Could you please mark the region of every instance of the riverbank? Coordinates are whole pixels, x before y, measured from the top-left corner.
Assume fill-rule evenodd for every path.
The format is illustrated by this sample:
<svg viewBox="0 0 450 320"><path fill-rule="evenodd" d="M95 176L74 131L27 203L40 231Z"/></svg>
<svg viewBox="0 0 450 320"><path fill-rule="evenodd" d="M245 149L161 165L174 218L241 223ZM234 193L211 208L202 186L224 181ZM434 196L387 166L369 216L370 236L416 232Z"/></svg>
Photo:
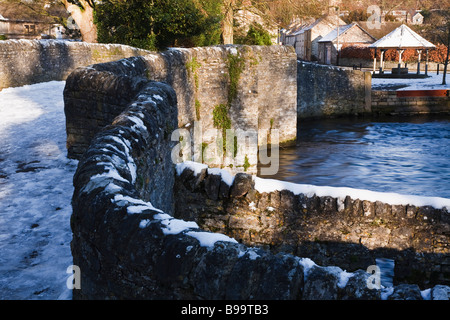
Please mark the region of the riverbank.
<svg viewBox="0 0 450 320"><path fill-rule="evenodd" d="M290 148L280 148L279 169L276 175L262 177L282 180L295 183L337 187L348 187L383 192L393 192L412 195L450 198L450 168L449 164L450 154L448 146L450 142L450 116L433 115L402 116L321 119L305 121L299 121L298 129L297 146Z"/></svg>
<svg viewBox="0 0 450 320"><path fill-rule="evenodd" d="M372 78L372 90L386 91L395 90L437 90L450 89L450 72L447 76L447 84L442 86L442 80L443 76L442 72L438 75L435 73L429 74L429 77L425 78L411 79L389 78Z"/></svg>

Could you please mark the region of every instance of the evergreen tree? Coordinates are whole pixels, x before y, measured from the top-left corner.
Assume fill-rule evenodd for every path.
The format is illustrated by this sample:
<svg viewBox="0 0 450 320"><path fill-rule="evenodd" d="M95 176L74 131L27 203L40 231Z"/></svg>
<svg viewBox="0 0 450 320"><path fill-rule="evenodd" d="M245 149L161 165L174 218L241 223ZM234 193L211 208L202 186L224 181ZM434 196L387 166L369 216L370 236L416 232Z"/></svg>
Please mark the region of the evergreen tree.
<svg viewBox="0 0 450 320"><path fill-rule="evenodd" d="M246 36L241 38L237 37L235 43L239 44L254 45L270 45L272 44L271 40L270 35L260 24L256 23L252 23L250 26Z"/></svg>
<svg viewBox="0 0 450 320"><path fill-rule="evenodd" d="M169 46L182 46L207 45L219 43L220 39L220 17L214 5L204 8L201 1L185 0L161 0L157 1L139 0L132 0L122 1L104 1L96 6L94 17L98 30L98 42L120 43L151 50L163 49Z"/></svg>

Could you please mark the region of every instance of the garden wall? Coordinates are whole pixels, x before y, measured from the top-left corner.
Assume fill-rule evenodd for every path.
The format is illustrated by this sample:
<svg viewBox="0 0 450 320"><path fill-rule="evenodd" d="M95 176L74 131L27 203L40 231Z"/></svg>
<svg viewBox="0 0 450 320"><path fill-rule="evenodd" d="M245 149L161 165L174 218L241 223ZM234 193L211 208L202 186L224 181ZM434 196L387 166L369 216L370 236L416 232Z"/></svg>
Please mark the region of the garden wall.
<svg viewBox="0 0 450 320"><path fill-rule="evenodd" d="M450 99L448 95L432 96L439 92L439 90L431 90L399 91L386 91L372 90L372 113L376 115L404 115L427 114L450 114ZM412 96L405 96L409 93Z"/></svg>
<svg viewBox="0 0 450 320"><path fill-rule="evenodd" d="M425 220L432 222L423 232L436 232L436 239L447 244L448 212L444 210L406 206L397 207L344 197L337 199L321 195L294 195L287 191L265 193L252 185L252 176L242 173L235 177L217 168L207 169L201 164L186 163L175 166L170 155L176 142L171 139L172 130L180 123L180 114L187 114L178 101L189 94L179 94L168 84L149 80L150 75L163 78L166 68L150 69L145 58L136 57L75 70L67 80L65 92L66 111L69 125L78 114L81 127L91 118L93 139L87 141L74 177L73 212L71 223L73 238L71 245L74 264L81 268L81 289L74 289L74 299L370 299L448 299L449 287L437 284L424 290L416 284L401 284L385 289L368 287L367 263L373 263L373 255L361 255L360 269L348 273L338 266L322 267L313 262L316 257L325 263L338 260L328 259L327 254L340 247L329 246L327 233L338 242L345 234L362 239L362 249L376 247L385 231L395 233L408 244L414 244L415 235L422 237L422 229L416 230L420 224L405 224L406 229L387 228L384 221ZM446 260L433 260L433 273L414 278L430 285L445 279ZM333 229L336 225L351 228L347 222L362 223L361 230ZM228 52L236 47L212 48L229 58ZM372 223L376 231L375 237L363 236ZM160 56L153 59L161 64L172 60ZM319 237L308 242L304 240L309 234ZM182 219L175 218L170 214L190 216ZM172 56L181 55L180 51L165 53ZM438 245L437 249L446 254L445 246ZM245 241L261 247L247 247ZM345 219L345 214L354 215L354 219ZM277 181L269 181L270 186L277 185ZM191 75L195 86L195 71ZM227 233L217 233L206 230L222 231ZM296 234L293 227L300 227ZM426 259L425 266L432 265Z"/></svg>
<svg viewBox="0 0 450 320"><path fill-rule="evenodd" d="M306 118L334 117L352 115L361 115L371 113L371 76L370 72L364 72L347 68L337 67L304 62L299 61L297 69L297 113L299 119Z"/></svg>
<svg viewBox="0 0 450 320"><path fill-rule="evenodd" d="M108 126L98 133L81 159L74 179L73 214L71 220L73 239L71 245L74 262L81 269L81 288L74 290L73 299L297 299L301 297L304 279L302 266L297 258L285 254L276 255L247 248L228 237L203 231L193 222L178 220L154 207L170 207L173 203L171 188L174 184L175 168L168 155L171 146L169 126L176 125L177 117L176 95L173 89L166 84L147 82L131 105ZM254 259L254 252L260 253L261 259Z"/></svg>
<svg viewBox="0 0 450 320"><path fill-rule="evenodd" d="M148 51L118 44L104 44L64 41L58 40L7 40L5 41L0 41L0 89L56 80L65 80L70 73L77 67L98 63L112 61L128 57L144 55L150 53Z"/></svg>
<svg viewBox="0 0 450 320"><path fill-rule="evenodd" d="M351 272L376 264L377 257L395 260L394 284L410 283L417 284L423 289L439 284L450 285L450 235L450 213L443 205L450 206L450 201L446 199L396 195L344 188L321 187L297 185L280 181L267 180L240 173L234 177L223 171L218 171L204 167L202 172L193 173L189 168L184 172L179 172L175 182L174 196L176 200L174 216L178 218L196 221L200 227L208 231L224 233L247 245L268 249L274 252L283 252L302 257L309 257L321 265L334 265ZM231 189L225 184L228 178Z"/></svg>

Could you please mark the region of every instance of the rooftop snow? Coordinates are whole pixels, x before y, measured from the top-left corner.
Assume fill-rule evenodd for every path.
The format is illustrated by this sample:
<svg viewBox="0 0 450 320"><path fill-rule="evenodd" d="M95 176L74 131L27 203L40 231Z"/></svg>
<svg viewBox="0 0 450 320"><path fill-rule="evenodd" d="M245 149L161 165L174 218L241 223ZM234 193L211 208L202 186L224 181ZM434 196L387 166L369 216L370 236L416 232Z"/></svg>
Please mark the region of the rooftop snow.
<svg viewBox="0 0 450 320"><path fill-rule="evenodd" d="M328 42L333 41L337 38L338 32L338 28L335 28L335 29L325 36L320 40L317 42ZM344 26L339 26L339 35L341 35L355 25L356 25L356 23L352 23Z"/></svg>

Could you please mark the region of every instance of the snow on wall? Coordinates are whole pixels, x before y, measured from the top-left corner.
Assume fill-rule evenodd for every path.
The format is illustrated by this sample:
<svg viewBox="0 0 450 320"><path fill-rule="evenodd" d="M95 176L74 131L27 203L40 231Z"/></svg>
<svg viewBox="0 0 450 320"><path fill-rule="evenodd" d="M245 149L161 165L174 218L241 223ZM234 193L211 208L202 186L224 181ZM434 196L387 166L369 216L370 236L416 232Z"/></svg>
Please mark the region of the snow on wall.
<svg viewBox="0 0 450 320"><path fill-rule="evenodd" d="M75 189L73 203L72 227L74 236L72 247L74 261L82 271L82 288L74 291L74 298L220 298L231 297L243 299L254 298L273 298L292 299L299 298L302 280L302 268L297 258L289 256L276 257L267 253L255 254L254 250L244 247L228 236L204 231L198 228L197 223L176 219L156 208L151 202L140 199L139 192L133 182L139 175L141 168L158 150L169 146L167 139L158 143L148 143L152 138L165 136L156 133L155 129L163 127L160 122L167 120L162 115L166 109L175 109L173 103L168 105L171 87L149 83L140 97L148 97L151 101L143 99L134 103L108 127L97 135L81 160L74 178ZM242 276L242 270L231 268L233 264L243 269L261 279L251 284L246 281L233 281L234 286L227 283L229 278ZM159 165L171 168L175 175L175 167L167 162ZM277 266L271 270L266 266L273 263ZM278 279L277 284L265 279ZM152 99L156 94L163 99ZM159 179L158 186L165 183ZM159 178L150 175L150 180Z"/></svg>
<svg viewBox="0 0 450 320"><path fill-rule="evenodd" d="M193 220L203 229L226 234L247 245L268 248L273 252L284 252L310 258L320 265L334 265L349 271L366 268L382 257L395 261L395 278L398 283L413 282L424 288L437 284L449 284L447 260L449 238L446 234L450 220L450 199L431 197L421 197L348 188L340 188L297 184L240 174L229 180L227 171L204 166L197 163L188 162L177 165L174 197L178 200L175 204L174 217Z"/></svg>
<svg viewBox="0 0 450 320"><path fill-rule="evenodd" d="M219 169L208 169L204 165L187 162L176 167L170 162L153 162L155 155L164 154L160 149L170 149L170 144L164 129L168 118L174 120L170 110L176 110L173 90L167 85L151 82L144 86L137 99L107 127L97 134L81 160L74 178L73 215L71 221L73 233L72 250L75 264L81 269L81 289L75 289L73 298L102 299L281 299L371 299L407 298L403 291L404 287L370 289L367 284L370 274L362 270L348 272L338 267L321 267L308 258L302 258L283 253L273 254L265 250L244 246L229 236L200 229L197 222L175 218L159 209L156 202L141 198L141 189L145 189L148 182L138 182L144 177L157 180L156 193L165 193L163 185L169 183L162 176L150 174L164 167L170 172L183 176L190 171L202 175L207 169L219 176L228 187L232 186L240 180ZM424 291L411 285L410 291L432 300L435 287Z"/></svg>
<svg viewBox="0 0 450 320"><path fill-rule="evenodd" d="M134 102L126 99L118 102L118 106L129 105L127 109L112 120L112 124L97 132L80 161L74 180L73 215L71 221L73 235L72 250L75 264L80 267L83 284L81 290L74 290L74 298L219 299L379 299L390 295L380 289L371 289L367 287L368 272L360 270L350 273L336 267L320 267L307 258L301 258L285 253L274 254L261 249L246 247L228 235L201 230L197 223L188 219L177 219L168 214L175 201L172 191L176 169L167 157L171 148L170 134L177 122L176 94L169 85L146 80L135 65L145 62L140 57L109 64L103 64L84 69L86 77L97 77L98 84L121 89L136 97ZM239 184L240 179L218 169L211 169L228 187ZM125 76L108 77L109 68L116 68L120 64ZM205 168L197 164L194 170L202 174ZM396 289L389 288L388 293L396 294ZM177 51L165 53L169 55L181 54ZM179 168L178 172L182 175L187 171ZM148 60L159 60L149 55ZM241 190L232 190L237 196ZM104 123L105 119L92 119ZM316 288L326 288L318 293ZM185 168L192 168L192 164L187 164ZM434 297L427 293L424 297Z"/></svg>

